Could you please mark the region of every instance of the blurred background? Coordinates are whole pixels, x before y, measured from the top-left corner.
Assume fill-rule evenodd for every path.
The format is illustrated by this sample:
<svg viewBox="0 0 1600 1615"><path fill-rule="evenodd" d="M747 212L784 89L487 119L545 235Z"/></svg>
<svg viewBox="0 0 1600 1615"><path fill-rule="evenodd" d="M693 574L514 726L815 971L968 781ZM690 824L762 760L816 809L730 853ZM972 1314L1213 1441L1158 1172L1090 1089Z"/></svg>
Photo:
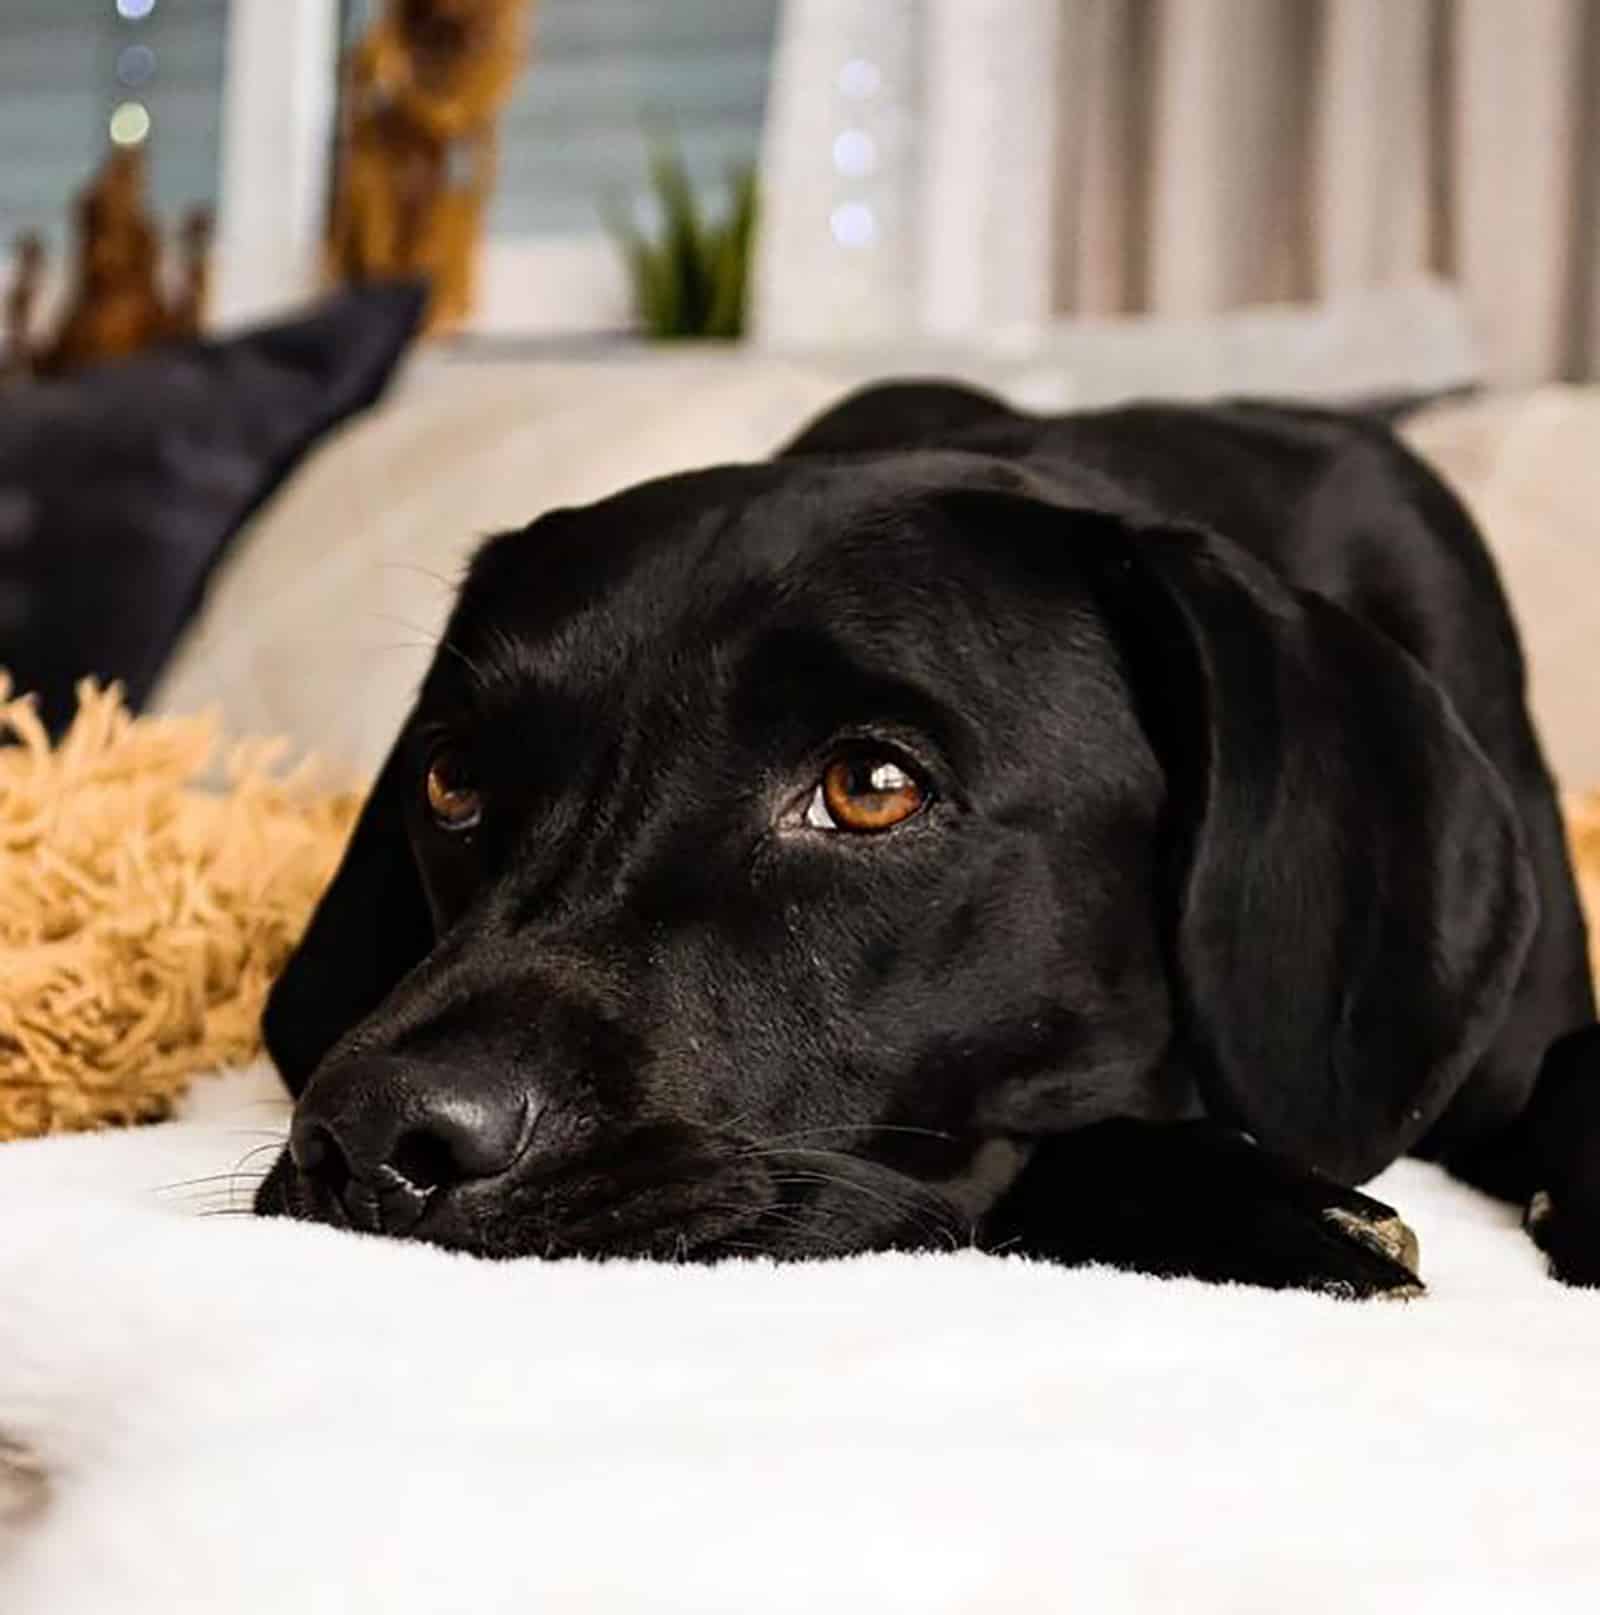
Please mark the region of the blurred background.
<svg viewBox="0 0 1600 1615"><path fill-rule="evenodd" d="M381 756L465 553L481 534L665 470L764 454L847 386L891 373L954 375L1037 409L1243 392L1316 399L1471 397L1474 407L1407 425L1484 518L1522 609L1542 711L1569 773L1600 778L1581 601L1600 598L1593 460L1600 378L1600 0L0 0L0 662L61 727L80 674L120 679L134 704L221 704L232 726L275 730L366 765Z"/></svg>
<svg viewBox="0 0 1600 1615"><path fill-rule="evenodd" d="M373 99L351 68L364 40L385 29L399 42L378 78L427 77L427 59L509 52L503 84L456 88L461 126L439 142L444 185L473 182L475 119L492 131L494 155L483 175L474 291L458 329L507 337L624 331L644 316L615 227L619 207L647 229L662 215L649 157L682 156L698 202L714 216L732 173L760 169L749 329L768 343L811 346L1002 333L1015 345L1061 316L1146 312L1195 316L1261 303L1309 303L1434 276L1459 288L1487 378L1512 382L1593 374L1600 350L1600 5L1582 0L746 0L4 0L0 20L0 237L41 237L49 266L31 316L43 322L70 277L71 203L112 147L144 153L150 212L169 231L197 204L217 213L205 320L213 328L284 311L328 281L325 246L356 105Z"/></svg>

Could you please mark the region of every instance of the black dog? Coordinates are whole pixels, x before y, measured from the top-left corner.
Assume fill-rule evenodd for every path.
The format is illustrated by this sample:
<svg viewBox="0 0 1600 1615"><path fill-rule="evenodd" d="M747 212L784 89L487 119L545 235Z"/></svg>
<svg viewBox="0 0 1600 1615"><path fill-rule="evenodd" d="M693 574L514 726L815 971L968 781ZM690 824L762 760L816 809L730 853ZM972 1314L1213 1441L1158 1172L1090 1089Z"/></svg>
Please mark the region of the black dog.
<svg viewBox="0 0 1600 1615"><path fill-rule="evenodd" d="M666 478L489 542L472 562L444 640L333 883L267 1008L266 1042L298 1101L289 1146L260 1189L258 1208L499 1255L804 1256L953 1243L1356 1295L1415 1289L1415 1247L1394 1213L1349 1189L1409 1150L1523 1205L1561 1277L1600 1282L1600 1050L1581 919L1552 787L1525 708L1519 644L1489 556L1458 501L1379 423L1321 412L1244 404L1032 418L962 388L911 384L870 389L825 415L774 461Z"/></svg>

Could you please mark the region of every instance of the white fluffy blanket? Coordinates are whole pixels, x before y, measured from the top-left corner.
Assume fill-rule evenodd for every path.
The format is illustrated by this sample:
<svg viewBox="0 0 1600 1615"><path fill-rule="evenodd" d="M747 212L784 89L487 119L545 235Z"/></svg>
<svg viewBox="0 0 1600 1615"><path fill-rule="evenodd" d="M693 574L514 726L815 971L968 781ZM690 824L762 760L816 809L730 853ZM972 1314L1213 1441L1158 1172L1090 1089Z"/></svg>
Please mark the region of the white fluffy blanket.
<svg viewBox="0 0 1600 1615"><path fill-rule="evenodd" d="M1600 1610L1600 1297L1550 1285L1512 1215L1413 1162L1378 1183L1419 1231L1431 1294L1419 1303L1361 1305L964 1256L870 1258L808 1267L493 1264L303 1226L197 1213L228 1208L228 1170L284 1120L271 1077L258 1071L203 1085L185 1120L135 1132L0 1147L0 1430L38 1465L0 1442L0 1511L12 1520L0 1580L5 1615L499 1611L855 1612L1219 1611L1282 1615Z"/></svg>

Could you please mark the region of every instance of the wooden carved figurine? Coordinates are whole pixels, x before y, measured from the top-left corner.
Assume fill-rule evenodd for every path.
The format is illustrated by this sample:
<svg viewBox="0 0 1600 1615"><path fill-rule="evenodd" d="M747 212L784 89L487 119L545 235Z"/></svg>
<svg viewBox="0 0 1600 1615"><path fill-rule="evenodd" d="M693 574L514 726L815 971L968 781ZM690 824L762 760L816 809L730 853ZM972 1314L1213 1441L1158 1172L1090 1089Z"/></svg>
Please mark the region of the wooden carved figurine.
<svg viewBox="0 0 1600 1615"><path fill-rule="evenodd" d="M176 297L169 301L163 287L160 235L146 208L144 160L138 149L115 149L76 202L77 266L64 313L52 338L38 343L32 337L33 315L44 270L44 247L36 236L25 237L17 244L17 269L6 300L7 368L49 376L91 363L125 356L165 339L193 336L199 331L207 288L211 222L210 210L198 207L189 214L182 229L182 278Z"/></svg>
<svg viewBox="0 0 1600 1615"><path fill-rule="evenodd" d="M522 67L527 0L386 0L385 12L346 59L340 154L330 241L330 268L336 281L360 281L421 274L430 278L434 291L428 320L435 329L457 324L472 308L477 252L496 165L496 121Z"/></svg>
<svg viewBox="0 0 1600 1615"><path fill-rule="evenodd" d="M18 238L15 244L15 269L6 294L4 315L5 349L0 361L0 375L25 374L31 371L33 362L31 334L35 309L44 273L45 253L42 240L37 234L29 233Z"/></svg>
<svg viewBox="0 0 1600 1615"><path fill-rule="evenodd" d="M167 312L160 290L160 240L145 206L145 165L140 149L115 149L76 203L78 275L53 343L36 357L35 369L43 375L133 353L161 339L167 332Z"/></svg>

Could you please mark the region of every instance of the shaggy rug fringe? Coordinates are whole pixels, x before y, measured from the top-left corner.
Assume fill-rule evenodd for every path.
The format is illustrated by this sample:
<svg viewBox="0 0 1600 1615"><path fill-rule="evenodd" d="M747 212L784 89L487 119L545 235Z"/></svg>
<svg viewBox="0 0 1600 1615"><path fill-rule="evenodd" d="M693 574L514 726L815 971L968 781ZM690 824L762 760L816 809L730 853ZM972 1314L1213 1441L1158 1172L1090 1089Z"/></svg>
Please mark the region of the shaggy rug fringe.
<svg viewBox="0 0 1600 1615"><path fill-rule="evenodd" d="M30 697L14 699L0 674L0 758L0 1140L165 1116L194 1073L249 1060L259 1049L258 1019L267 988L294 945L339 858L361 802L360 791L327 787L309 762L285 773L286 742L252 739L222 750L218 717L133 718L116 689L79 685L79 710L67 734L52 748Z"/></svg>

